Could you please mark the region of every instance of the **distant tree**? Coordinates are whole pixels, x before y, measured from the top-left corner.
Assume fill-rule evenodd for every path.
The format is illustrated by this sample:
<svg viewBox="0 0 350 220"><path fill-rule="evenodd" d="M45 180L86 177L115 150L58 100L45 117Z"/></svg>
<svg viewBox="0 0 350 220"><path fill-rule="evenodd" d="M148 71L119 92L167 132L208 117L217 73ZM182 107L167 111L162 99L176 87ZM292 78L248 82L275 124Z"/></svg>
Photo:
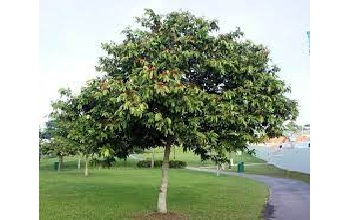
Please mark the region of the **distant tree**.
<svg viewBox="0 0 350 220"><path fill-rule="evenodd" d="M295 121L292 121L288 122L285 126L284 130L286 131L284 132L291 133L295 133L299 132L302 128L302 126L298 125Z"/></svg>
<svg viewBox="0 0 350 220"><path fill-rule="evenodd" d="M57 120L52 120L51 123L50 127L46 128L44 134L45 137L50 136L49 140L44 138L40 140L40 152L45 155L57 156L59 158L59 162L58 171L60 171L62 167L63 163L63 158L64 156L73 155L75 154L75 146L74 142L72 142L67 138L68 132L67 126L60 121L56 119Z"/></svg>
<svg viewBox="0 0 350 220"><path fill-rule="evenodd" d="M74 142L78 143L78 152L85 156L85 176L88 176L88 168L89 160L92 155L98 155L107 160L115 156L126 160L129 154L138 149L128 145L128 138L123 134L114 130L114 125L110 123L109 111L116 111L110 107L116 107L114 106L108 106L109 98L114 98L109 96L99 87L101 82L100 78L89 81L81 90L79 95L72 96L69 91L64 89L61 91L70 95L68 99L58 107L65 112L65 120L69 122L69 127L68 138Z"/></svg>

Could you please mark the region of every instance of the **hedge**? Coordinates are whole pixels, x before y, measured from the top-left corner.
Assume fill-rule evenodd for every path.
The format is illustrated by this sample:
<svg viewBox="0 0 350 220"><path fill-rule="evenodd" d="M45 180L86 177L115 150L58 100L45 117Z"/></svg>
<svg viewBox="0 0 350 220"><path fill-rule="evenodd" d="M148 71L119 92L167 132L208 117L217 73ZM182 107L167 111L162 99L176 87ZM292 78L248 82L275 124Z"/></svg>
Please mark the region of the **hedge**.
<svg viewBox="0 0 350 220"><path fill-rule="evenodd" d="M93 167L95 167L101 165L103 169L104 168L107 168L105 167L109 168L115 165L116 161L114 157L110 157L101 159L94 158L89 161L89 165Z"/></svg>
<svg viewBox="0 0 350 220"><path fill-rule="evenodd" d="M187 162L178 160L170 160L169 163L169 168L182 169L186 167L187 166ZM150 168L152 163L152 161L150 160L142 160L137 162L136 166L140 168ZM162 165L162 160L155 160L154 163L154 167L156 168L160 168Z"/></svg>

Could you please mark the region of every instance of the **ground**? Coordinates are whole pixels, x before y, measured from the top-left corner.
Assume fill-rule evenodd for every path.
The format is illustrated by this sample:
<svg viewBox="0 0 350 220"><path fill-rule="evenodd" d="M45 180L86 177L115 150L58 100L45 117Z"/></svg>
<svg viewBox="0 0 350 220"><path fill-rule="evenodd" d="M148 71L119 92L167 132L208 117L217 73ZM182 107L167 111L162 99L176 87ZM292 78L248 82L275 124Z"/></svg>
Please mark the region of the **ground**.
<svg viewBox="0 0 350 220"><path fill-rule="evenodd" d="M265 175L274 177L285 178L291 179L300 180L306 183L310 183L310 174L301 173L299 172L289 171L282 169L278 168L271 164L269 164L264 160L255 157L246 153L243 153L242 156L237 156L232 152L232 157L236 163L238 161L243 161L245 165L244 169L244 173L251 174ZM187 161L189 167L204 167L209 168L216 169L215 163L211 161L201 161L200 157L191 152L183 152L181 148L176 148L175 157L176 159L181 160ZM152 159L152 151L150 150L140 155L135 156L141 159ZM157 148L155 151L155 159L161 159L163 155L163 149ZM170 159L174 159L173 147ZM236 166L235 168L230 171L234 172L238 171ZM228 170L228 164L227 164L225 170ZM132 164L132 161L128 162Z"/></svg>
<svg viewBox="0 0 350 220"><path fill-rule="evenodd" d="M153 156L150 151L143 154L132 155L126 162L118 159L116 166L109 169L90 168L90 176L84 177L83 170L77 171L77 157L64 158L63 170L59 173L53 170L53 163L56 159L42 159L40 163L40 219L47 219L209 219L233 219L255 219L260 219L269 194L267 186L261 183L241 177L221 175L218 178L215 174L201 173L185 170L171 170L169 176L168 205L169 214L165 215L155 213L160 181L161 169L136 169L136 162L140 159L149 159ZM245 154L241 157L233 156L235 160L245 161L245 173L258 174L300 180L309 183L311 175L294 172L289 172L278 168L250 155ZM208 161L201 161L199 157L191 152L183 153L182 149L176 148L175 156L172 151L171 159L187 161L190 167L200 167L215 168L215 163ZM163 154L162 149L156 149L156 159L161 159ZM83 169L85 160L82 160Z"/></svg>
<svg viewBox="0 0 350 220"><path fill-rule="evenodd" d="M186 220L190 219L185 215L182 215L177 213L173 213L171 212L164 214L155 212L150 214L137 216L133 219L138 220Z"/></svg>
<svg viewBox="0 0 350 220"><path fill-rule="evenodd" d="M132 168L92 169L88 177L84 177L83 171L77 171L77 161L74 157L71 161L65 160L63 170L59 173L53 170L53 163L54 159L42 160L40 166L40 219L134 219L141 216L145 219L154 217L158 197L161 169L142 169ZM264 184L251 180L239 177L223 176L218 176L208 173L203 173L184 170L171 169L169 173L168 208L169 212L178 216L194 219L215 219L232 219L233 215L237 219L259 219L262 215L265 202L268 195L268 189ZM156 219L162 216L157 215Z"/></svg>

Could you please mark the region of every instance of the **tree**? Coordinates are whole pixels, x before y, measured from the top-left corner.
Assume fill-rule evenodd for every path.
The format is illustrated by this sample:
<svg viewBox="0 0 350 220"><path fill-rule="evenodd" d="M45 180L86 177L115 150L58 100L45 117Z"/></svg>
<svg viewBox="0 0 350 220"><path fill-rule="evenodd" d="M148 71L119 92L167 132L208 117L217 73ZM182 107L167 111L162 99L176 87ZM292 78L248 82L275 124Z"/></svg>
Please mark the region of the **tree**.
<svg viewBox="0 0 350 220"><path fill-rule="evenodd" d="M289 121L284 127L285 132L289 133L287 134L292 133L296 133L300 131L302 127L303 126L298 125L295 121Z"/></svg>
<svg viewBox="0 0 350 220"><path fill-rule="evenodd" d="M68 132L67 126L58 119L51 119L49 123L46 123L50 125L44 130L44 131L39 134L40 138L40 152L45 155L53 155L58 157L59 158L59 162L58 171L60 171L63 165L63 158L64 156L73 155L75 154L75 144L72 142L67 138Z"/></svg>
<svg viewBox="0 0 350 220"><path fill-rule="evenodd" d="M227 161L226 152L239 149L247 149L247 144L260 141L264 136L274 137L281 134L283 121L294 119L297 115L296 102L285 97L284 93L291 91L277 76L278 68L269 64L268 50L264 47L242 39L243 35L239 29L229 34L213 35L219 28L217 22L196 17L186 12L174 12L164 16L156 14L151 10L146 10L145 15L136 21L144 28L135 30L128 29L124 31L126 38L120 45L113 42L101 46L108 52L108 57L101 57L99 69L107 74L103 77L90 81L78 96L73 96L69 90L62 90L61 94L66 95L66 100L56 102L53 115L61 129L69 134L58 134L56 148L62 148L66 137L80 144L78 150L86 156L85 176L88 176L88 160L90 155L97 152L107 157L114 154L125 159L136 148L147 149L157 146L165 147L162 168L162 177L158 203L158 212L167 212L166 198L167 194L169 159L171 145L181 145L186 150L192 150L204 159L212 159L219 163Z"/></svg>
<svg viewBox="0 0 350 220"><path fill-rule="evenodd" d="M85 176L89 175L88 169L90 156L96 153L101 153L107 156L111 155L109 154L109 148L99 148L99 143L107 136L101 129L101 124L93 117L93 113L89 111L93 105L96 98L93 93L95 89L90 82L89 86L82 88L80 94L75 96L71 94L70 90L62 90L63 93L69 96L66 102L59 107L67 114L65 119L69 125L68 138L74 142L78 143L78 150L79 154L85 156Z"/></svg>
<svg viewBox="0 0 350 220"><path fill-rule="evenodd" d="M98 108L96 103L92 110L96 115L105 116L104 127L118 134L118 138L123 138L128 141L126 147L136 146L146 148L161 146L165 147L162 168L162 176L158 204L158 212L167 213L166 202L170 147L174 144L182 145L185 150L192 150L204 159L212 159L218 162L227 161L226 152L238 149L247 149L247 144L260 141L264 136L274 137L282 134L283 121L294 119L297 115L297 103L283 95L290 90L276 74L280 69L270 64L268 48L243 39L243 34L239 28L234 32L216 35L213 33L219 30L218 22L197 17L187 12L173 12L165 16L157 14L148 8L144 15L136 20L143 29L127 29L123 32L127 38L120 44L113 42L101 44L108 55L100 58L98 70L105 73L98 85L94 84L104 101Z"/></svg>
<svg viewBox="0 0 350 220"><path fill-rule="evenodd" d="M59 157L59 165L58 169L60 172L63 162L63 157L70 155L76 155L77 152L79 152L79 142L76 141L69 138L69 134L74 124L69 118L71 104L73 95L71 90L67 89L59 89L60 97L61 98L52 103L53 110L50 115L50 120L46 124L45 133L49 140L43 146L44 152L56 155Z"/></svg>
<svg viewBox="0 0 350 220"><path fill-rule="evenodd" d="M115 131L113 121L111 121L110 114L113 114L115 106L111 106L109 102L109 96L116 96L112 93L107 94L104 90L100 88L101 79L97 78L88 82L85 87L82 88L79 95L72 95L70 90L64 89L60 91L68 95L67 100L59 106L60 111L65 112L65 119L64 119L69 126L68 133L68 138L74 142L78 143L77 151L81 154L85 156L85 176L88 176L88 168L89 160L92 155L98 155L103 157L106 161L110 161L115 156L126 160L127 156L136 150L136 148L128 145L128 138L124 135Z"/></svg>

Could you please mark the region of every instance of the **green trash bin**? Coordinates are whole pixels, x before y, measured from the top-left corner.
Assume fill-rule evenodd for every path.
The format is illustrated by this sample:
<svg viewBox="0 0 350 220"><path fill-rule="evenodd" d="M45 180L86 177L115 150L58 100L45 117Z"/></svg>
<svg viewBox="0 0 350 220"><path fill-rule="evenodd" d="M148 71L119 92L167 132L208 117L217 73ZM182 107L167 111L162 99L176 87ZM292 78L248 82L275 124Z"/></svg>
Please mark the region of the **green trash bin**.
<svg viewBox="0 0 350 220"><path fill-rule="evenodd" d="M237 172L239 173L244 172L244 162L239 162L237 165Z"/></svg>
<svg viewBox="0 0 350 220"><path fill-rule="evenodd" d="M59 164L59 162L54 162L54 170L58 170Z"/></svg>

